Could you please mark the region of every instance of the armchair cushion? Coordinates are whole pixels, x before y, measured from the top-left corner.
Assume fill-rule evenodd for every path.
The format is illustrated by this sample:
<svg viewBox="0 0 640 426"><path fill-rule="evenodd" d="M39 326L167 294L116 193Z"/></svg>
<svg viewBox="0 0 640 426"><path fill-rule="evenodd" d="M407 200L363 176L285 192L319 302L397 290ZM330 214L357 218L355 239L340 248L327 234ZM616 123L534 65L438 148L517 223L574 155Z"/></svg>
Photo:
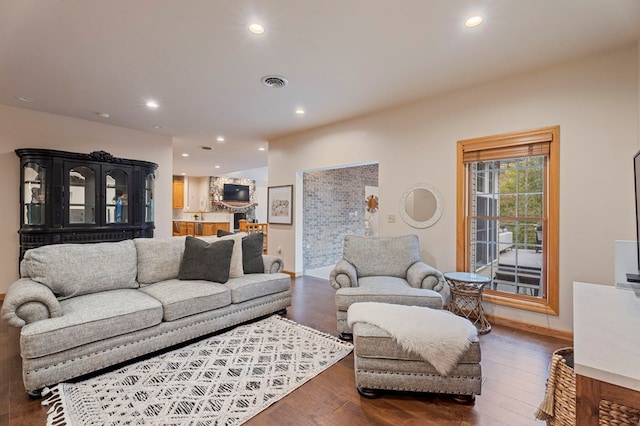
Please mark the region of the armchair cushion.
<svg viewBox="0 0 640 426"><path fill-rule="evenodd" d="M392 277L374 277L362 278L360 287L342 288L336 292L335 300L337 311L347 311L351 304L359 302L377 302L404 305L422 306L437 309L442 309L443 305L443 301L441 295L435 291L411 287L403 279Z"/></svg>
<svg viewBox="0 0 640 426"><path fill-rule="evenodd" d="M344 242L343 258L354 266L358 277L377 276L382 275L406 278L407 271L411 265L420 260L419 255L419 241L417 235L409 235L397 237L375 237L375 243L372 243L372 238L363 236L347 235Z"/></svg>

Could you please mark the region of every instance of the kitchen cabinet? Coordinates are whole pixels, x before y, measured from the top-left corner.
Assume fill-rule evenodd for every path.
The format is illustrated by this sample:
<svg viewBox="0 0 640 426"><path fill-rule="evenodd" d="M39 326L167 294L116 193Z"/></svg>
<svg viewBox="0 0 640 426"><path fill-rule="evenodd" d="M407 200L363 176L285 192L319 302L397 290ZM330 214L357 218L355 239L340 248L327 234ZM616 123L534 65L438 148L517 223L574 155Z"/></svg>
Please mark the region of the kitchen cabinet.
<svg viewBox="0 0 640 426"><path fill-rule="evenodd" d="M85 154L45 149L27 149L15 150L20 159L21 181L20 194L21 216L20 231L20 259L28 249L50 244L118 241L141 237L152 237L154 228L154 189L156 164L150 162L117 158L106 152L100 151Z"/></svg>
<svg viewBox="0 0 640 426"><path fill-rule="evenodd" d="M175 231L173 235L178 235L185 236L183 235L200 236L216 236L219 229L220 230L229 231L230 227L228 222L212 222L190 221L173 221L179 225L174 227Z"/></svg>
<svg viewBox="0 0 640 426"><path fill-rule="evenodd" d="M172 207L175 209L184 209L184 198L185 180L185 176L173 176L172 195Z"/></svg>

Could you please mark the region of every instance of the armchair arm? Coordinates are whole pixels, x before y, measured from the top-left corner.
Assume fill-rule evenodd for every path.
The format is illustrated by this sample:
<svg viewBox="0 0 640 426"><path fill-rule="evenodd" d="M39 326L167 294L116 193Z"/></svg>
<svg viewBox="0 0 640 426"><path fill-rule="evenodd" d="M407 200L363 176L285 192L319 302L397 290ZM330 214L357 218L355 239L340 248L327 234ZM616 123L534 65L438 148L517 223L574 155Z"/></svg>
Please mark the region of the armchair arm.
<svg viewBox="0 0 640 426"><path fill-rule="evenodd" d="M21 327L29 323L48 318L58 317L62 316L62 310L60 305L53 293L47 286L26 278L21 278L12 284L7 291L0 313L2 319L12 326L17 327Z"/></svg>
<svg viewBox="0 0 640 426"><path fill-rule="evenodd" d="M263 255L264 271L266 273L278 273L283 271L284 267L284 263L282 258L278 256L274 255Z"/></svg>
<svg viewBox="0 0 640 426"><path fill-rule="evenodd" d="M407 271L407 282L413 287L433 290L441 294L444 304L448 303L450 295L450 291L449 286L445 279L443 274L438 270L421 261L418 261L409 267Z"/></svg>
<svg viewBox="0 0 640 426"><path fill-rule="evenodd" d="M330 284L336 289L348 287L358 287L358 282L357 273L355 267L350 263L344 259L340 259L330 274Z"/></svg>

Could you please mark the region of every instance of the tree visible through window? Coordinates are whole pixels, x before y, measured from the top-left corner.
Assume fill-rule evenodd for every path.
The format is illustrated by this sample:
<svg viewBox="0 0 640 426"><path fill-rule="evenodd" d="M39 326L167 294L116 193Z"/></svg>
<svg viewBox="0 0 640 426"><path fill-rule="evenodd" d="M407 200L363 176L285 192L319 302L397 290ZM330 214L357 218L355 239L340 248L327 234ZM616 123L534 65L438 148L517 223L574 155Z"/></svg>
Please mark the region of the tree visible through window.
<svg viewBox="0 0 640 426"><path fill-rule="evenodd" d="M558 164L559 128L555 127L533 131L462 141L458 141L458 245L457 264L458 270L475 272L493 278L484 298L491 302L543 312L557 314L558 306L557 274L558 182Z"/></svg>

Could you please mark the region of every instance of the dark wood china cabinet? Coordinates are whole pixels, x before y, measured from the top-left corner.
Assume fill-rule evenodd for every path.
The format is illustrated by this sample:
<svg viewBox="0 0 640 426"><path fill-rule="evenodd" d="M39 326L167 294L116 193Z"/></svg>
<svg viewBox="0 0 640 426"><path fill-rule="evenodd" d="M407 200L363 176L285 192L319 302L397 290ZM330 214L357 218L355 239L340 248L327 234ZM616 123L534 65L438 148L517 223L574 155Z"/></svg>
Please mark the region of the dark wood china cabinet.
<svg viewBox="0 0 640 426"><path fill-rule="evenodd" d="M28 249L50 244L118 241L141 237L153 237L154 225L154 187L156 164L151 162L118 158L104 151L97 151L86 154L46 149L25 148L14 151L20 158L21 179L20 200L21 218L20 231L20 259Z"/></svg>

